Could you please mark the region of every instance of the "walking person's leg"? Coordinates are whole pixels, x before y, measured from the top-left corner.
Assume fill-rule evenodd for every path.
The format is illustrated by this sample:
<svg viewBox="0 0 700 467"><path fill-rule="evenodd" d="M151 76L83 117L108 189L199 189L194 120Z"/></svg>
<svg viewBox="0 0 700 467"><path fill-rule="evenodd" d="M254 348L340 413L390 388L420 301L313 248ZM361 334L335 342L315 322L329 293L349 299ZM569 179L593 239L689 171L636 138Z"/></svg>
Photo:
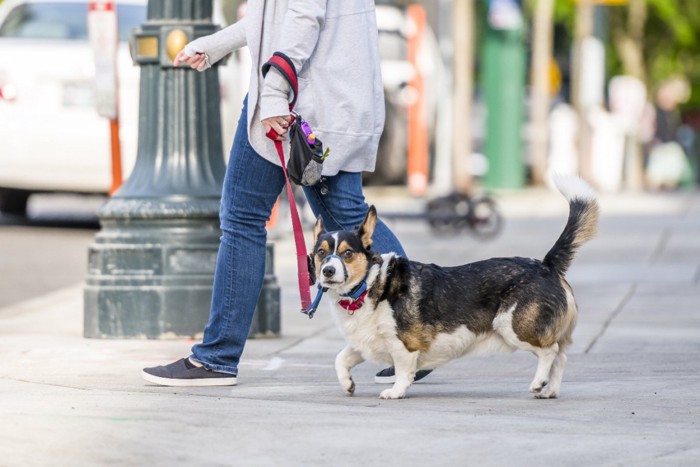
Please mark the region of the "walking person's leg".
<svg viewBox="0 0 700 467"><path fill-rule="evenodd" d="M369 208L363 194L361 173L341 172L334 176L327 177L326 182L329 191L322 195L320 186L304 187L305 194L311 208L316 216L321 215L326 230L352 230L363 222ZM373 237L372 248L380 253L394 252L405 257L406 254L400 242L390 229L378 218ZM394 382L395 376L394 367L389 367L379 372L375 377L375 382L389 384ZM431 370L419 370L416 374L415 382L430 374Z"/></svg>
<svg viewBox="0 0 700 467"><path fill-rule="evenodd" d="M272 208L284 185L285 179L281 168L265 160L254 151L249 142L247 131L247 106L244 105L231 152L223 187L220 214L222 234L217 259L209 321L205 328L202 342L193 346L191 357L183 359L169 365L144 369L143 378L158 384L184 386L235 385L239 361L245 345L264 277L266 237L266 222L270 216Z"/></svg>
<svg viewBox="0 0 700 467"><path fill-rule="evenodd" d="M326 178L327 194L322 194L320 184L309 187L303 187L306 197L315 216L321 216L325 227L328 231L341 230L352 230L363 222L369 208L363 195L361 173L345 172L341 171L337 175ZM379 218L373 236L373 249L381 253L395 252L405 258L406 254L400 242L390 229Z"/></svg>

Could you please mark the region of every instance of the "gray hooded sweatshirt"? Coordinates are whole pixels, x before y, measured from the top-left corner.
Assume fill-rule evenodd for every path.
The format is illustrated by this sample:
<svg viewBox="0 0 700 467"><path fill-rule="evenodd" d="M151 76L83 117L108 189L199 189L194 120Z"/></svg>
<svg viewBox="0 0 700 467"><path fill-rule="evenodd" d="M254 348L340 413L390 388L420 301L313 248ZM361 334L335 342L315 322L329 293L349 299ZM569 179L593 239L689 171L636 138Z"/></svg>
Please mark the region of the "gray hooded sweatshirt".
<svg viewBox="0 0 700 467"><path fill-rule="evenodd" d="M295 65L299 79L299 95L295 110L309 122L330 153L324 164L323 175L333 175L340 171L357 172L374 170L379 139L384 126L384 98L377 41L376 13L373 0L249 0L245 18L211 35L199 38L185 46L186 54L205 53L210 64L215 63L234 50L247 45L253 60L248 97L248 132L251 145L264 158L279 165L279 159L272 141L265 136L261 119L289 114L288 100L291 96L289 85L279 72L272 67L266 78L262 78L261 67L277 50L286 54ZM286 146L285 155L290 153Z"/></svg>

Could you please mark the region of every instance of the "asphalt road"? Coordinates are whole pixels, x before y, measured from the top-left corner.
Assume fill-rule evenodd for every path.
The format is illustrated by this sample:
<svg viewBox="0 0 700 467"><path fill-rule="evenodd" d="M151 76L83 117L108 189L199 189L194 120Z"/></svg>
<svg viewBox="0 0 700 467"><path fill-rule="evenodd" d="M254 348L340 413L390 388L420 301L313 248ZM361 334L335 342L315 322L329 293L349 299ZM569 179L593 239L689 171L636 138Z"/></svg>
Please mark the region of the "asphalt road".
<svg viewBox="0 0 700 467"><path fill-rule="evenodd" d="M0 310L4 307L79 283L84 279L87 269L87 248L99 228L96 210L105 199L97 196L41 195L31 197L27 218L0 214L0 288Z"/></svg>

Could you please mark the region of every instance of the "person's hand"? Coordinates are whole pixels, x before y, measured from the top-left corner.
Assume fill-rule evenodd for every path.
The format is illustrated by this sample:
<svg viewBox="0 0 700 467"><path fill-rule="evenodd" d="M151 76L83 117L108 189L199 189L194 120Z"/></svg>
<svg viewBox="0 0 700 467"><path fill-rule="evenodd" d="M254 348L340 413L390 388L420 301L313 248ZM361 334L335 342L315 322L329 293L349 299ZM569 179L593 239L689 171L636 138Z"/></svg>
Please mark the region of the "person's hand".
<svg viewBox="0 0 700 467"><path fill-rule="evenodd" d="M187 55L183 48L176 56L172 64L176 67L183 63L187 64L192 68L198 71L203 71L209 67L209 66L206 54L202 53L196 53L191 57Z"/></svg>
<svg viewBox="0 0 700 467"><path fill-rule="evenodd" d="M262 120L262 122L266 135L270 129L274 129L279 136L275 140L280 141L286 140L285 134L287 133L289 126L293 120L293 117L289 115L280 116L272 117Z"/></svg>

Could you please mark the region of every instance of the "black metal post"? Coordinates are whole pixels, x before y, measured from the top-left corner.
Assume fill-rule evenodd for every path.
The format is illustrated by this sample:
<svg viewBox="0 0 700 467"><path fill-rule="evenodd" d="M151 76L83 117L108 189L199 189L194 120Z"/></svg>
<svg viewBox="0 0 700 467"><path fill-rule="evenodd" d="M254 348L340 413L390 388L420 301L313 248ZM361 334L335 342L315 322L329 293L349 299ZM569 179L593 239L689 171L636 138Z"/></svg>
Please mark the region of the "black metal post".
<svg viewBox="0 0 700 467"><path fill-rule="evenodd" d="M274 246L268 243L266 248L265 275L262 289L258 300L252 325L249 333L249 337L277 337L281 334L280 311L281 307L280 298L280 289L274 271Z"/></svg>

